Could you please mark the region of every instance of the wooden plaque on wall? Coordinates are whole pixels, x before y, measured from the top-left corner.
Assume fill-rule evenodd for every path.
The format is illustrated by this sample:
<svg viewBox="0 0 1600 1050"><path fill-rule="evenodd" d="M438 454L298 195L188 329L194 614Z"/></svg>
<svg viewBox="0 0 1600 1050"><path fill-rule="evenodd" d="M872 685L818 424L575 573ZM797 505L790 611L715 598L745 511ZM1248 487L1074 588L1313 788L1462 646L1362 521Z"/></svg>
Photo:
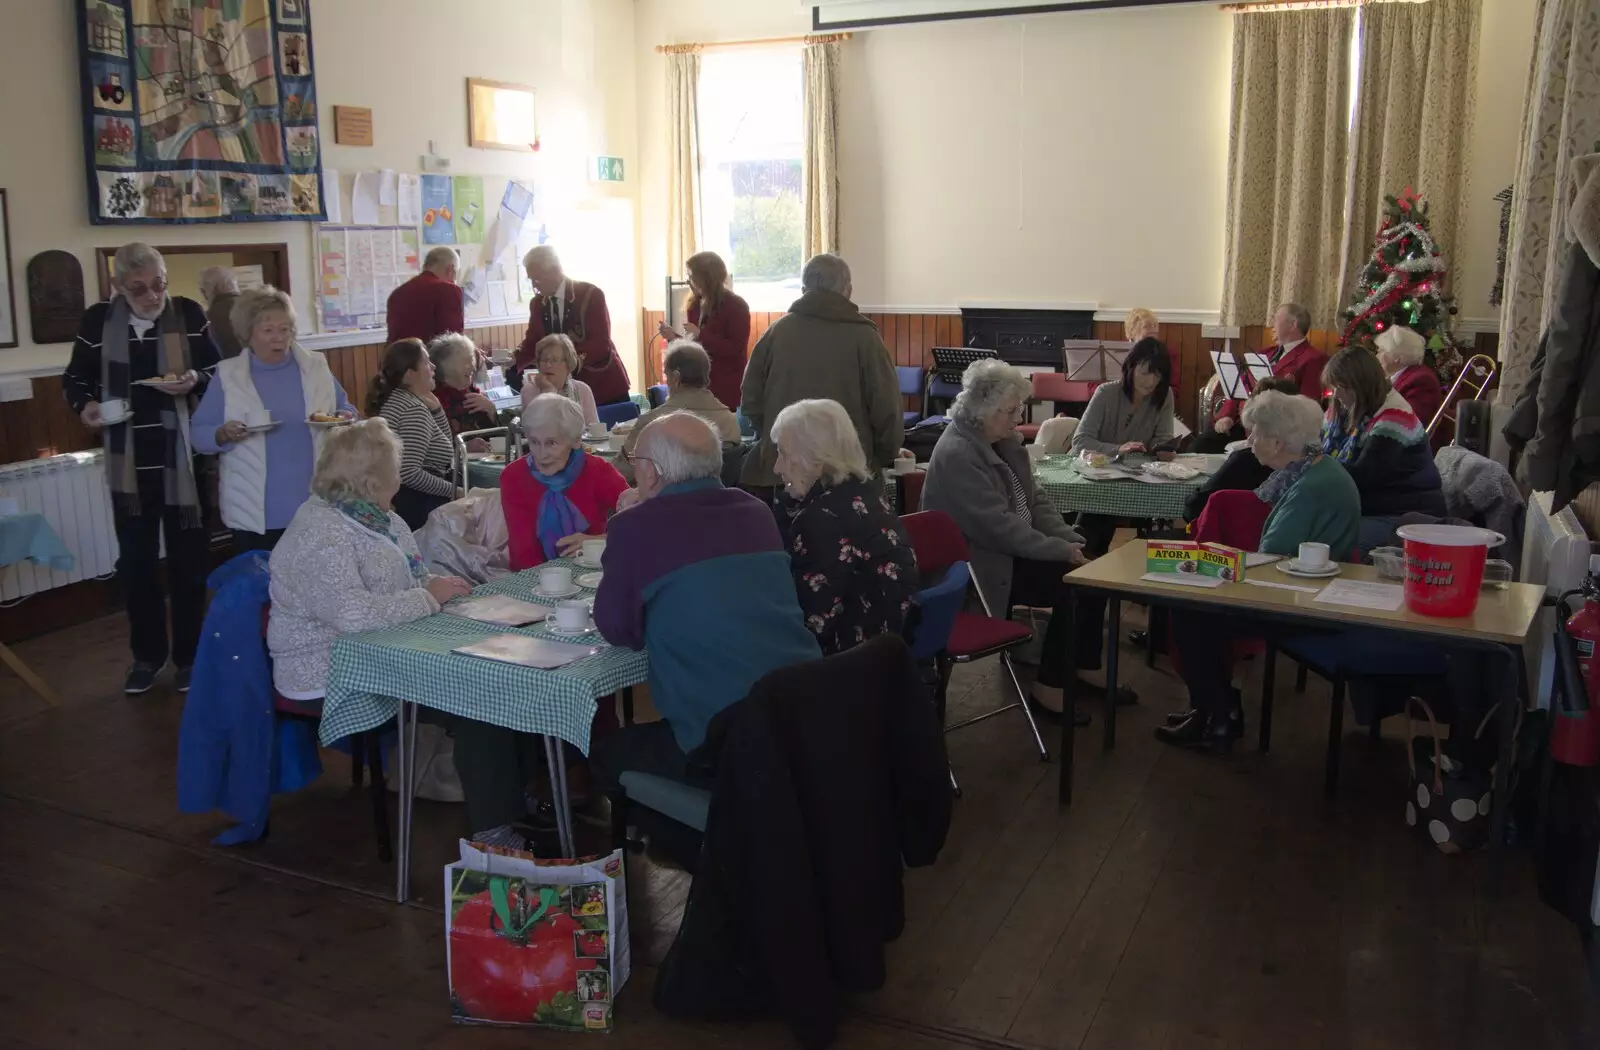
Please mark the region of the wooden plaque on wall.
<svg viewBox="0 0 1600 1050"><path fill-rule="evenodd" d="M86 307L83 275L80 262L73 254L60 250L49 250L34 256L27 265L28 301L33 340L37 344L70 342L75 339Z"/></svg>
<svg viewBox="0 0 1600 1050"><path fill-rule="evenodd" d="M373 146L372 108L334 105L333 109L335 129L335 140L337 144L368 147Z"/></svg>

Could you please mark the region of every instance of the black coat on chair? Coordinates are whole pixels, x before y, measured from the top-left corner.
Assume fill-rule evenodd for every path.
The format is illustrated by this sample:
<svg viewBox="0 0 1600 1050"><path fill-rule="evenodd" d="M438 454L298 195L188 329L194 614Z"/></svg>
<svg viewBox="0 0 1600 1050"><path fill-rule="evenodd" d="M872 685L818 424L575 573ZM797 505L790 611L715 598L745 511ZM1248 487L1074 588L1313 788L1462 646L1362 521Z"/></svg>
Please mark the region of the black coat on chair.
<svg viewBox="0 0 1600 1050"><path fill-rule="evenodd" d="M843 993L876 989L885 981L884 943L899 936L905 923L902 869L935 861L948 831L952 800L942 728L906 645L899 637L886 634L841 654L775 671L758 682L746 699L721 713L712 723L702 754L716 754L716 777L703 847L677 939L664 962L655 991L656 1008L675 1016L732 1019L780 1012L806 1046L824 1046L835 1036Z"/></svg>

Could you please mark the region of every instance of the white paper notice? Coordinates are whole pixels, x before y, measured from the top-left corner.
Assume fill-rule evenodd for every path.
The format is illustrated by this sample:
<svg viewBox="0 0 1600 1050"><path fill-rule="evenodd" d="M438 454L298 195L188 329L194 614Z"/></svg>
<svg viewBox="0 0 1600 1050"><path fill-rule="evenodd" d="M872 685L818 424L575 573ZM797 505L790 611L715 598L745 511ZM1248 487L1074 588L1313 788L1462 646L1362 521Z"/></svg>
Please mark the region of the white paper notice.
<svg viewBox="0 0 1600 1050"><path fill-rule="evenodd" d="M488 290L489 312L492 317L506 317L509 313L504 282L494 281L488 284Z"/></svg>
<svg viewBox="0 0 1600 1050"><path fill-rule="evenodd" d="M331 169L324 169L322 174L323 180L323 202L325 206L326 224L335 225L342 223L342 207L339 172Z"/></svg>
<svg viewBox="0 0 1600 1050"><path fill-rule="evenodd" d="M395 232L391 230L373 231L371 238L371 256L372 272L377 275L386 277L397 272Z"/></svg>
<svg viewBox="0 0 1600 1050"><path fill-rule="evenodd" d="M379 174L379 186L378 201L381 206L397 206L397 173L391 169L384 169Z"/></svg>
<svg viewBox="0 0 1600 1050"><path fill-rule="evenodd" d="M397 204L398 214L397 223L402 226L419 226L421 221L420 190L420 179L417 175L399 174L397 178Z"/></svg>
<svg viewBox="0 0 1600 1050"><path fill-rule="evenodd" d="M375 172L360 172L355 177L352 194L352 222L357 225L377 225L379 221L379 175Z"/></svg>
<svg viewBox="0 0 1600 1050"><path fill-rule="evenodd" d="M1341 605L1383 611L1398 611L1403 603L1403 588L1399 585L1340 579L1329 582L1314 601L1320 603Z"/></svg>
<svg viewBox="0 0 1600 1050"><path fill-rule="evenodd" d="M247 291L261 288L265 284L263 268L260 264L235 266L231 270L240 291Z"/></svg>

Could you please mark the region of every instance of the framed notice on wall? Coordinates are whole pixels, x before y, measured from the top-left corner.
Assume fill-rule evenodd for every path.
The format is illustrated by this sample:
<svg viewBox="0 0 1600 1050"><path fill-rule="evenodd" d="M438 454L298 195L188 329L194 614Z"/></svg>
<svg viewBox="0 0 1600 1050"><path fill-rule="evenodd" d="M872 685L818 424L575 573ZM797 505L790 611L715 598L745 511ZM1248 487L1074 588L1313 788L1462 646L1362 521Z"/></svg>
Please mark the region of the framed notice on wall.
<svg viewBox="0 0 1600 1050"><path fill-rule="evenodd" d="M411 227L346 227L320 226L316 237L319 275L318 299L320 331L326 332L385 327L388 294L420 271L418 230Z"/></svg>
<svg viewBox="0 0 1600 1050"><path fill-rule="evenodd" d="M530 152L539 149L539 136L535 105L534 89L528 86L474 78L468 80L469 146L476 148L488 148Z"/></svg>

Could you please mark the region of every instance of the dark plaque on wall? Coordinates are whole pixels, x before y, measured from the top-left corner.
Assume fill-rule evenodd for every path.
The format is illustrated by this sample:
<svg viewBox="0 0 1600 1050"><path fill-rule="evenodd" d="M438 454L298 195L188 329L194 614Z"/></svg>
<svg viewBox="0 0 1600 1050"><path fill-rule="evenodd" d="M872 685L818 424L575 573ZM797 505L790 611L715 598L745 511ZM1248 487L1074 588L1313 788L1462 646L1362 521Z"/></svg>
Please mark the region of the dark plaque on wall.
<svg viewBox="0 0 1600 1050"><path fill-rule="evenodd" d="M34 256L27 265L28 300L34 342L38 344L69 342L75 339L85 308L84 282L80 263L73 254L52 249Z"/></svg>

